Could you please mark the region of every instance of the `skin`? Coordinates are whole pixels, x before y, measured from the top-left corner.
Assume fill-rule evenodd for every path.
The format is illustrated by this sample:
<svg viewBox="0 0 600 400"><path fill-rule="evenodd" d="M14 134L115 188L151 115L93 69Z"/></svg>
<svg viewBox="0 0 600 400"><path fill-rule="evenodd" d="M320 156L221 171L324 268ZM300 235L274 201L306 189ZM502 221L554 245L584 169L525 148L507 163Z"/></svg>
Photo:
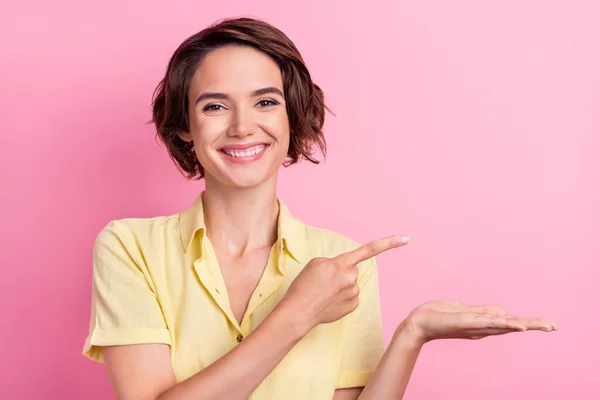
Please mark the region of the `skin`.
<svg viewBox="0 0 600 400"><path fill-rule="evenodd" d="M215 249L228 290L234 315L241 320L250 296L262 273L271 247L277 239L278 206L276 199L277 172L287 153L290 131L283 93L282 78L278 66L267 56L251 48L230 46L218 49L208 55L195 73L189 94L190 132L181 132L182 139L194 142L197 157L205 169L206 188L203 198L208 236ZM168 345L150 344L105 347L104 351L106 367L115 394L119 400L246 399L296 344L317 325L337 320L358 307L357 263L384 252L405 245L409 238L395 236L376 240L353 251L330 259L320 258L310 261L296 279L280 303L258 328L225 356L185 381L177 383L171 365ZM556 322L545 319L508 316L505 310L497 306L469 306L454 302L428 302L416 308L400 324L374 375L365 388L352 388L335 391L334 400L367 399L402 399L418 356L423 346L431 340L450 338L477 339L489 336L529 330L551 331L557 329ZM228 162L219 151L224 145L264 142L269 145L260 161L242 165Z"/></svg>

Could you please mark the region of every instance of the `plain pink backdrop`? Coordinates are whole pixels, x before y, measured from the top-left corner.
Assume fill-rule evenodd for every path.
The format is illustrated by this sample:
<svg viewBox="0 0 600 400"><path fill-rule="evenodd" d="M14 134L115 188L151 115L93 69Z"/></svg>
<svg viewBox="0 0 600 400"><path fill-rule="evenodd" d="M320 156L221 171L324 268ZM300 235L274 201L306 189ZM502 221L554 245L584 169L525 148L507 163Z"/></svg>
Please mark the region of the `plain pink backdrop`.
<svg viewBox="0 0 600 400"><path fill-rule="evenodd" d="M382 303L387 341L397 324L414 306L431 299L450 299L473 303L499 303L515 314L553 316L562 328L553 334L530 332L477 341L439 341L426 346L414 373L406 399L600 399L598 291L600 280L600 114L600 5L592 1L316 1L177 1L48 2L39 0L6 3L0 16L1 208L1 322L0 391L3 399L111 399L104 368L80 355L88 327L91 283L91 247L96 234L110 219L173 213L188 205L203 186L180 178L149 124L151 95L173 50L185 38L219 18L246 15L261 17L283 29L297 44L336 115L327 117L328 160L318 167L305 163L282 171L279 193L295 215L311 224L338 231L362 242L396 232L411 235L411 245L380 257Z"/></svg>

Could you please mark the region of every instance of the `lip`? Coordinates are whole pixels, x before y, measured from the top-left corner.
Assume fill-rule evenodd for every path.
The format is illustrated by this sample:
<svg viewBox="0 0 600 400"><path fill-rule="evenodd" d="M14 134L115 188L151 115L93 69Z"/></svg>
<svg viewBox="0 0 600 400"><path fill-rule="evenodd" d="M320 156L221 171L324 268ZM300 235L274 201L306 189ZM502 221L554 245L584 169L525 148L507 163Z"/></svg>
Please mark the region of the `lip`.
<svg viewBox="0 0 600 400"><path fill-rule="evenodd" d="M261 159L265 153L269 150L270 145L263 143L250 143L252 144L236 145L232 145L221 148L219 152L224 159L232 163L237 164L249 164L257 161ZM259 153L252 156L246 157L237 157L231 156L223 150L234 151L241 151L257 146L261 146L264 145L265 147L263 151Z"/></svg>
<svg viewBox="0 0 600 400"><path fill-rule="evenodd" d="M268 144L263 142L252 142L254 143L240 144L233 144L225 146L219 149L221 151L225 150L232 151L243 151L248 149L254 147L262 145L268 146Z"/></svg>

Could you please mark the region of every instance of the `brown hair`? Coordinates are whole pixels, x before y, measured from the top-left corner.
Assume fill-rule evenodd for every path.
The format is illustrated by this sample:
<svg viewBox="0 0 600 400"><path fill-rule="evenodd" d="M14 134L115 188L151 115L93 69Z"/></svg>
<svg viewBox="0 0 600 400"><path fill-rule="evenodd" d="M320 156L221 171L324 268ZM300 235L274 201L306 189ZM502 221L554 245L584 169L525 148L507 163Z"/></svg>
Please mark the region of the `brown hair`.
<svg viewBox="0 0 600 400"><path fill-rule="evenodd" d="M186 39L176 50L169 61L165 75L154 92L152 101L153 121L157 130L157 135L166 146L172 159L184 175L189 179L202 179L205 171L197 159L192 143L182 140L177 134L189 131L188 96L192 78L199 64L208 53L218 48L228 45L248 46L268 54L278 65L282 73L285 99L290 128L290 142L285 167L295 164L302 158L316 164L320 162L312 157L314 144L325 157L326 145L322 130L326 108L322 91L312 80L309 72L299 52L293 42L280 30L265 22L249 18L225 19L201 31Z"/></svg>

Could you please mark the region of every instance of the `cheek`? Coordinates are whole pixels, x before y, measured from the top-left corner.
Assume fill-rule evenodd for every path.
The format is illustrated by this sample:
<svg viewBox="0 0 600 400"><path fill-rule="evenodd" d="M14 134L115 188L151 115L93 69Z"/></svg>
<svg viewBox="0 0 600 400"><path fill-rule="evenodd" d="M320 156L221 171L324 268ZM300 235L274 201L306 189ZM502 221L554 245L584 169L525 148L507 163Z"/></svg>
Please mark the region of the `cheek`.
<svg viewBox="0 0 600 400"><path fill-rule="evenodd" d="M289 142L289 123L286 112L282 113L274 114L269 117L265 122L265 127L277 141L281 143L285 142L285 143Z"/></svg>
<svg viewBox="0 0 600 400"><path fill-rule="evenodd" d="M203 117L205 118L199 118L195 121L195 125L192 128L192 134L194 142L199 147L210 145L215 142L215 141L227 127L227 122L225 118L213 117L209 118Z"/></svg>
<svg viewBox="0 0 600 400"><path fill-rule="evenodd" d="M212 144L217 136L218 128L212 120L204 119L200 119L194 122L194 126L190 128L192 130L191 134L197 159L201 164L206 165L210 163L209 150Z"/></svg>

